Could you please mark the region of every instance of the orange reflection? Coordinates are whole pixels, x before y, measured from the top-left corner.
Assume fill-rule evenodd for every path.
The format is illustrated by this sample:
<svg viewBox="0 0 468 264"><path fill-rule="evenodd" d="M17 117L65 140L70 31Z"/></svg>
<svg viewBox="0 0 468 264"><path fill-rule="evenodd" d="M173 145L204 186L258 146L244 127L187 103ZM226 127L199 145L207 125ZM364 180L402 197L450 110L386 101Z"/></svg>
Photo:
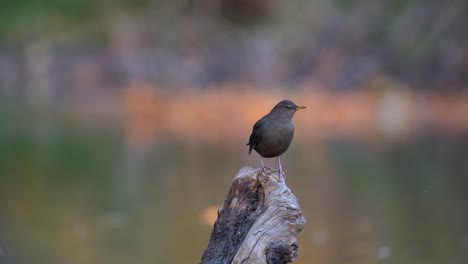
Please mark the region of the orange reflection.
<svg viewBox="0 0 468 264"><path fill-rule="evenodd" d="M356 136L368 138L401 137L407 136L416 131L429 127L443 131L468 131L468 98L451 95L434 95L420 94L403 89L371 90L361 90L353 92L334 93L313 84L300 89L287 92L275 89L262 89L239 85L234 85L208 89L178 89L174 91L148 85L130 87L124 95L125 125L129 144L140 145L151 143L161 136L169 136L188 143L203 143L218 144L227 147L247 140L254 122L270 111L277 102L285 98L293 99L297 104L307 106L306 110L298 113L295 118L297 129L296 135L306 141L312 141L332 135Z"/></svg>
<svg viewBox="0 0 468 264"><path fill-rule="evenodd" d="M202 223L207 225L212 227L217 219L219 206L215 205L206 208L202 210L200 219Z"/></svg>

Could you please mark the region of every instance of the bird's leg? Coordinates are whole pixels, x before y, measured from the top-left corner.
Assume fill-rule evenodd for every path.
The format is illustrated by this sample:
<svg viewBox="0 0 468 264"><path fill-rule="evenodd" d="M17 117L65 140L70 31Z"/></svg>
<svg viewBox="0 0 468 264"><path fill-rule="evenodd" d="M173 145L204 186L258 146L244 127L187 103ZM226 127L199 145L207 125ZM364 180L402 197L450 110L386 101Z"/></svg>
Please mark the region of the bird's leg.
<svg viewBox="0 0 468 264"><path fill-rule="evenodd" d="M279 173L281 177L282 175L285 179L286 177L282 169L282 166L280 161L280 157L278 155L277 157L279 168Z"/></svg>
<svg viewBox="0 0 468 264"><path fill-rule="evenodd" d="M268 176L268 174L264 165L263 160L261 157L262 172L266 173L264 174Z"/></svg>

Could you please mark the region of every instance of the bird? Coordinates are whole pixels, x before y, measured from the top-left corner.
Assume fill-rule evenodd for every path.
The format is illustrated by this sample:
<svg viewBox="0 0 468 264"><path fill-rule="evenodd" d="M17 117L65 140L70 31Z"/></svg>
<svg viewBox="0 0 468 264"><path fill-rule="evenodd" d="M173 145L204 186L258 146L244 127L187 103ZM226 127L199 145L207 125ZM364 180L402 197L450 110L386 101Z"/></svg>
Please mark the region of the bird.
<svg viewBox="0 0 468 264"><path fill-rule="evenodd" d="M280 156L286 152L293 138L294 134L295 126L293 122L293 118L296 111L307 108L304 106L298 106L290 100L283 100L276 104L270 112L255 123L247 145L249 148L249 156L253 149L263 158L272 158L276 157L278 162L279 170L280 175L284 177L280 159ZM262 171L267 174L262 158L261 159Z"/></svg>

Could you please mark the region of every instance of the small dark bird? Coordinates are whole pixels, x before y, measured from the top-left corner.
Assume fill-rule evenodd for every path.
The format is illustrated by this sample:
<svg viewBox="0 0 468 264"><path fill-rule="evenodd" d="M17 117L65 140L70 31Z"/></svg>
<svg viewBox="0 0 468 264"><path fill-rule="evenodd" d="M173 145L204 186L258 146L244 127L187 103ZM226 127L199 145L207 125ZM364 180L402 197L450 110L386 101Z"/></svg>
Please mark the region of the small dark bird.
<svg viewBox="0 0 468 264"><path fill-rule="evenodd" d="M293 138L295 126L292 119L296 111L307 107L302 106L298 106L290 100L283 100L276 105L270 112L255 123L253 130L248 143L249 149L249 156L253 148L261 157L268 158L277 157L280 175L284 175L280 161L280 157L288 148ZM262 169L266 174L266 171L262 160L261 158Z"/></svg>

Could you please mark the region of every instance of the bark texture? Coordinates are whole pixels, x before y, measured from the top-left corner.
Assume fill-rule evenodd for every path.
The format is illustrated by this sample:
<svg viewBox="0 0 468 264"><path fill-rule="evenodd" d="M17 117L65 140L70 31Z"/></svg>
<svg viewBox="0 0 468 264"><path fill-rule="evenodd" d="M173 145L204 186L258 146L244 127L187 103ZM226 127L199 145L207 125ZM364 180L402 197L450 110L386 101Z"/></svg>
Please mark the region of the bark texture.
<svg viewBox="0 0 468 264"><path fill-rule="evenodd" d="M299 206L297 199L286 185L284 180L277 172L267 168L267 174L263 173L261 168L245 167L239 171L234 179L229 192L223 206L218 212L218 218L215 223L208 246L203 255L201 262L203 264L253 263L257 264L280 264L294 261L297 255L297 235L303 228L305 221Z"/></svg>

